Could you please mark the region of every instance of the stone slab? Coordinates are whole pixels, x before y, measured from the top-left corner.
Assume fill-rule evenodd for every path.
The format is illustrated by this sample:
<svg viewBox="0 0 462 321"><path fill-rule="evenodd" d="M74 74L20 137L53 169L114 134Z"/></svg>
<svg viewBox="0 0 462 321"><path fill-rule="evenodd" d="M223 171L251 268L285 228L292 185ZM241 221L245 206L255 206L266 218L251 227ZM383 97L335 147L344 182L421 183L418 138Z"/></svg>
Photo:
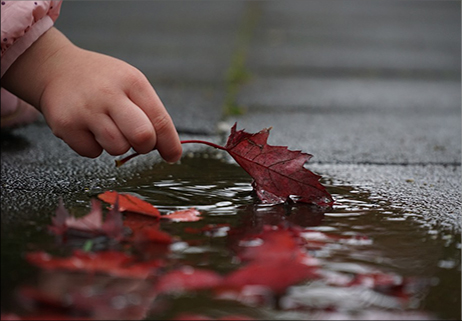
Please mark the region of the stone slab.
<svg viewBox="0 0 462 321"><path fill-rule="evenodd" d="M363 70L416 73L422 72L431 73L439 72L449 74L453 78L460 79L460 51L461 37L460 2L446 1L447 2L431 1L420 2L414 1L375 1L366 3L359 1L287 1L283 3L273 2L262 3L260 22L255 31L255 39L252 43L247 66L251 72L260 74L296 72L309 74L320 69L337 69L344 72Z"/></svg>
<svg viewBox="0 0 462 321"><path fill-rule="evenodd" d="M435 234L442 233L456 234L461 232L462 220L461 211L462 207L460 183L461 179L461 166L428 165L418 166L374 165L336 164L313 164L308 166L312 170L322 175L328 180L342 181L349 185L370 192L369 199L378 203L385 202L406 219L417 222L419 226ZM387 220L385 213L383 219Z"/></svg>
<svg viewBox="0 0 462 321"><path fill-rule="evenodd" d="M460 114L438 114L424 115L417 113L386 113L378 114L363 112L350 113L344 112L287 112L283 110L279 113L270 113L264 112L248 114L242 118L234 118L238 123L238 128L244 128L249 132L256 132L264 128L273 127L270 134L269 143L275 145L289 146L290 149L298 149L314 155L313 161L325 163L386 164L460 164L461 158L461 137Z"/></svg>

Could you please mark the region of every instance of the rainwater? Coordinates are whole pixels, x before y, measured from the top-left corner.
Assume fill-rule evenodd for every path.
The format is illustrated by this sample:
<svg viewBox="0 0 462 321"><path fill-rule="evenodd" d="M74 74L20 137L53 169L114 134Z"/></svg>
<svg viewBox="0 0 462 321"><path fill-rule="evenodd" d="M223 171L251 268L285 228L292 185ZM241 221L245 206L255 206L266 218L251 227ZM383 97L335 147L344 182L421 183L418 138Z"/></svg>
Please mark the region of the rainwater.
<svg viewBox="0 0 462 321"><path fill-rule="evenodd" d="M186 315L199 315L215 319L235 316L266 320L293 320L422 319L460 319L460 283L460 236L426 230L416 221L378 196L372 196L357 186L349 186L331 177L323 177L321 181L335 199L333 208L322 208L306 204L282 204L270 206L258 203L253 194L249 175L234 163L223 157L203 154L185 157L177 164L159 163L128 178L113 189L119 192L133 194L154 205L164 214L177 210L193 207L199 210L203 219L195 222L175 222L161 221L161 229L173 236L175 240L169 247L168 258L173 266L186 266L212 270L224 276L246 264L237 259L234 250L236 243L267 228L271 229L298 228L311 245L306 251L316 261L321 278L303 281L288 287L282 295L257 300L252 295L230 298L218 297L210 291L192 291L160 296L150 301L148 308L134 318L150 320L174 319ZM21 300L20 289L26 285L60 287L53 291L61 291L67 279L58 273L43 273L25 261L25 252L42 250L58 253L55 239L46 231L54 212L44 214L42 220L21 222L7 230L2 230L2 313L29 313L38 309ZM103 191L94 186L65 204L71 213L78 215L89 213L90 198ZM129 294L114 298L114 310L130 302L135 306L142 301L141 294L133 290L146 285L128 281L122 285ZM359 277L363 277L361 282L351 282ZM102 286L87 291L101 291ZM377 276L375 285L371 275ZM75 288L79 283L72 278ZM59 313L67 313L65 308ZM292 273L288 270L280 273Z"/></svg>

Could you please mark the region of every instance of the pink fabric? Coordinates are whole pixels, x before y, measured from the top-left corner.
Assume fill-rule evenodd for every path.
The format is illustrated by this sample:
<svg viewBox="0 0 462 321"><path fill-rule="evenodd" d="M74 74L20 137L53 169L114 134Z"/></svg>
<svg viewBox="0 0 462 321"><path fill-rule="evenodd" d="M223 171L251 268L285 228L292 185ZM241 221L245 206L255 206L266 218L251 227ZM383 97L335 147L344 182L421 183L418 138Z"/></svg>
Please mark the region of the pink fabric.
<svg viewBox="0 0 462 321"><path fill-rule="evenodd" d="M44 33L53 26L54 21L58 18L62 1L1 1L1 77L6 71L23 52L28 48Z"/></svg>
<svg viewBox="0 0 462 321"><path fill-rule="evenodd" d="M22 54L42 35L52 27L59 15L62 1L1 1L1 78L16 59ZM2 128L11 124L22 124L33 121L37 118L37 112L32 107L6 91L2 88L1 110L2 124Z"/></svg>

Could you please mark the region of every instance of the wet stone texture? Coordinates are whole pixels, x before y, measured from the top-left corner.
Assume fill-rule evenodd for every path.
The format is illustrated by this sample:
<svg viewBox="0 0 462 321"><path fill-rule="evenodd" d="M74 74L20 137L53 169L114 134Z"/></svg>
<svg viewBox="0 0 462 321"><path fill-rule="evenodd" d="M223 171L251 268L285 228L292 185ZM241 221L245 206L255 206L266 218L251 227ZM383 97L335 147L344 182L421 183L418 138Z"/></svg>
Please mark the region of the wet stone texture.
<svg viewBox="0 0 462 321"><path fill-rule="evenodd" d="M367 189L403 206L403 210L418 211L420 219L460 231L461 96L460 83L460 4L453 2L440 3L429 1L415 6L408 2L341 3L312 1L302 2L292 1L290 5L274 2L262 4L260 19L254 31L254 41L249 45L247 67L251 79L243 84L236 101L247 110L245 116L233 118L231 122L238 121L240 127L252 132L272 126L269 142L274 145L288 145L292 149L299 149L314 155L311 161L320 172L354 184L364 185Z"/></svg>

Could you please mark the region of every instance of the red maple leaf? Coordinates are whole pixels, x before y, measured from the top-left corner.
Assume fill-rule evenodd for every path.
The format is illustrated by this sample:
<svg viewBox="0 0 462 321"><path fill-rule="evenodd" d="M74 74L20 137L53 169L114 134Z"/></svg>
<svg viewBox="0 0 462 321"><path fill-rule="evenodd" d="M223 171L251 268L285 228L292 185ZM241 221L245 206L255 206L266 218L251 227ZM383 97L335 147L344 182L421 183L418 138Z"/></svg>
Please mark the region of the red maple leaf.
<svg viewBox="0 0 462 321"><path fill-rule="evenodd" d="M314 203L320 205L332 205L333 201L331 196L319 182L320 176L313 173L304 167L305 163L313 156L299 151L292 151L284 146L272 146L267 144L270 128L265 129L255 134L248 133L243 130L236 131L236 124L231 128L231 133L224 148L236 161L240 166L250 174L254 180L252 185L258 196L263 203L280 203L284 202L290 198L299 202L310 203Z"/></svg>
<svg viewBox="0 0 462 321"><path fill-rule="evenodd" d="M228 152L236 161L254 180L252 185L262 203L282 203L288 200L307 203L311 203L323 206L332 206L333 198L319 181L320 177L304 167L312 155L298 151L292 151L284 146L272 146L267 144L270 128L264 129L254 134L248 133L243 130L236 131L235 123L225 146L220 146L210 142L198 140L187 140L180 143L199 143L208 145ZM120 166L139 154L135 153L121 160L116 160L116 166Z"/></svg>

